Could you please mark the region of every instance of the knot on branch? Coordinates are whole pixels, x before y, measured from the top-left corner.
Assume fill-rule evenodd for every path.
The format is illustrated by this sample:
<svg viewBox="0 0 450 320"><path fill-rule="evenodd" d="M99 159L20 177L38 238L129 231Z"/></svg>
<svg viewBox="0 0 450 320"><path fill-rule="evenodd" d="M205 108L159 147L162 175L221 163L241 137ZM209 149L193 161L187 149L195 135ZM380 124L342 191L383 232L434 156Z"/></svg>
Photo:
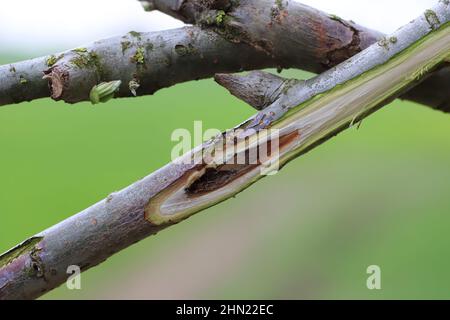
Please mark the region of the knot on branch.
<svg viewBox="0 0 450 320"><path fill-rule="evenodd" d="M43 79L48 80L49 87L52 99L57 100L61 99L65 90L67 89L69 80L69 72L58 67L53 67L43 72L44 74Z"/></svg>

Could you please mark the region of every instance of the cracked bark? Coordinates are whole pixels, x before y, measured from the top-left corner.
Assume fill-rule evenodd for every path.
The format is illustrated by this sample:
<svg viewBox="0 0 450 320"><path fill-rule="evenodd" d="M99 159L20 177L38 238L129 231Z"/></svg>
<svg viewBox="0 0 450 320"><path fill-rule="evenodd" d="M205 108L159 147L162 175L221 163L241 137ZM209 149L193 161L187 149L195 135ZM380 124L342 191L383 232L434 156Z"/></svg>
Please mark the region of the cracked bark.
<svg viewBox="0 0 450 320"><path fill-rule="evenodd" d="M263 110L274 102L282 93L283 88L290 82L298 82L295 80L288 80L278 76L260 71L255 71L243 76L232 74L215 74L215 81L229 90L231 94L244 101L253 107L258 110Z"/></svg>
<svg viewBox="0 0 450 320"><path fill-rule="evenodd" d="M245 130L238 135L250 138L251 145L237 144L236 150L228 154L229 149L225 148L220 152L230 159L248 152L250 148L260 146L254 137L265 128L280 129L280 154L270 154L268 163L244 164L193 163L188 161L224 143L216 138L195 149L177 161L171 163L143 179L87 209L39 234L0 257L0 299L35 298L63 283L67 279L66 268L71 265L79 265L83 271L100 263L116 252L127 247L140 240L186 219L197 212L234 196L261 178L260 169L278 160L282 166L373 112L419 81L447 58L450 51L450 7L442 2L433 9L440 22L431 32L429 21L423 16L396 32L397 42L388 44L388 48L376 44L335 68L307 82L288 81L260 73L255 73L240 79L233 76L219 76L218 80L238 96L249 97L247 90L253 90L253 86L243 85L247 80L255 83L255 95L266 95L267 99L250 100L261 107L261 101L272 103L254 117L236 128ZM274 91L264 92L258 85L261 81L272 86Z"/></svg>
<svg viewBox="0 0 450 320"><path fill-rule="evenodd" d="M132 97L131 84L137 84L137 96L152 94L158 90L182 82L213 77L217 73L230 73L267 68L296 68L319 73L345 60L383 37L380 33L326 14L310 7L291 1L279 6L268 0L241 0L238 6L229 1L187 1L153 0L152 7L188 22L199 25L175 30L147 33L130 33L124 36L95 42L84 50L70 50L64 53L0 67L0 106L51 96L55 99L71 103L88 101L91 88L100 82L123 81L117 97ZM446 88L450 75L450 70L443 69L406 94L405 98L422 103L441 110L450 111L450 91ZM42 79L43 73L47 74L46 81Z"/></svg>
<svg viewBox="0 0 450 320"><path fill-rule="evenodd" d="M206 28L211 28L231 41L248 43L258 51L264 51L268 56L277 58L282 62L276 67L281 68L297 68L316 73L320 73L344 61L363 50L377 41L389 41L384 34L361 26L333 15L329 15L310 7L297 2L287 1L280 4L272 0L242 0L236 5L231 0L217 1L189 0L141 0L151 4L151 8L163 12L187 23L197 24ZM450 79L450 68L446 67L436 72L412 90L404 94L401 98L417 102L445 112L450 112L450 92L447 85ZM219 10L224 10L227 18L219 26L215 21Z"/></svg>
<svg viewBox="0 0 450 320"><path fill-rule="evenodd" d="M278 2L271 0L242 0L236 4L232 1L220 1L186 0L182 1L160 0L152 0L153 7L184 22L201 26L205 29L211 29L220 34L228 40L235 43L245 43L262 52L281 61L279 68L287 68L304 64L304 70L319 73L347 59L381 38L382 34L343 20L335 16L330 16L312 8L293 1L285 2Z"/></svg>
<svg viewBox="0 0 450 320"><path fill-rule="evenodd" d="M26 101L51 95L53 99L72 103L88 101L91 88L98 83L119 80L123 82L116 97L127 97L133 95L130 89L130 81L138 82L137 95L151 94L160 89L174 84L196 79L206 78L218 72L258 69L274 63L261 54L255 54L254 50L243 44L231 44L212 31L202 30L197 27L186 27L180 29L148 33L129 33L125 36L99 41L85 48L79 48L55 55L58 59L50 68L47 64L50 57L47 57L0 67L0 89L0 105ZM21 78L27 79L26 83L20 83ZM50 85L50 93L47 81Z"/></svg>

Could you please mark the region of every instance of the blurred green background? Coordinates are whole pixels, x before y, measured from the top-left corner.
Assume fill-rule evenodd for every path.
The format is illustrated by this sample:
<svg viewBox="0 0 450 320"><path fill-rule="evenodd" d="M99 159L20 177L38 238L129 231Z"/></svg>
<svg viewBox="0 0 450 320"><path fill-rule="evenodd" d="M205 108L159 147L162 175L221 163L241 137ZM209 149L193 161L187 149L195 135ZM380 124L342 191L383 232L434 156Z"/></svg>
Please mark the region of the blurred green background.
<svg viewBox="0 0 450 320"><path fill-rule="evenodd" d="M154 299L182 298L195 299L369 299L450 298L450 122L450 116L413 103L396 101L364 121L360 129L351 129L288 165L278 175L264 179L238 197L203 212L186 221L121 252L99 266L82 274L82 290L70 291L63 285L42 299ZM193 129L193 120L204 120L204 128L230 128L255 112L210 80L181 84L148 97L116 100L96 107L86 103L71 106L48 99L0 108L0 251L5 251L26 238L72 215L148 174L168 162L173 144L169 139L175 128ZM366 286L366 268L371 265L380 265L382 272L382 290L369 291ZM296 71L286 71L282 75L304 79L309 75ZM0 62L9 63L20 58L3 56Z"/></svg>

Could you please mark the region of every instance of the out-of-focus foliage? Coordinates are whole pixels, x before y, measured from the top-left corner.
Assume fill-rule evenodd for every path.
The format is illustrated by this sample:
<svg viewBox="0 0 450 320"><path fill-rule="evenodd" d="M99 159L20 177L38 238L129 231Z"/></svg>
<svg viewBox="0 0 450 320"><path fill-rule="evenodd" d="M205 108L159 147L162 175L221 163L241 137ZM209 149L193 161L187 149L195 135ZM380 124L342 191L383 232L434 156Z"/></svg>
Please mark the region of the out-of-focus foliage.
<svg viewBox="0 0 450 320"><path fill-rule="evenodd" d="M69 291L63 286L43 298L374 298L450 298L450 257L447 252L450 245L450 116L410 103L397 101L364 121L359 130L351 129L303 157L294 161L276 176L267 178L234 199L199 214L187 221L146 240L120 253L101 265L83 274L81 291ZM208 79L179 85L149 97L116 100L94 107L87 103L72 106L54 102L48 99L0 108L0 251L4 251L24 239L62 220L146 175L168 162L174 142L169 141L172 131L177 128L193 129L193 120L204 120L204 128L228 128L250 116L254 111ZM369 291L366 287L366 267L379 264L382 271L382 291ZM304 73L291 71L284 75L304 78Z"/></svg>

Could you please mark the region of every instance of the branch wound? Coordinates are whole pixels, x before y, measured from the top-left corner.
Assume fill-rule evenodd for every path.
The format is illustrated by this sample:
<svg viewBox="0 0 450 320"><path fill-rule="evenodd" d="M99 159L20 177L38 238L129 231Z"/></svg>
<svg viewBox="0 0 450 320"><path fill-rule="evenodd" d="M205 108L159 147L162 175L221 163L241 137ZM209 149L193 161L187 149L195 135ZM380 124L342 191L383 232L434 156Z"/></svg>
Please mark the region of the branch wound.
<svg viewBox="0 0 450 320"><path fill-rule="evenodd" d="M51 92L51 97L55 100L60 100L62 97L64 92L68 86L69 76L68 72L57 67L54 67L44 71L44 75L43 79L48 80L50 92Z"/></svg>

